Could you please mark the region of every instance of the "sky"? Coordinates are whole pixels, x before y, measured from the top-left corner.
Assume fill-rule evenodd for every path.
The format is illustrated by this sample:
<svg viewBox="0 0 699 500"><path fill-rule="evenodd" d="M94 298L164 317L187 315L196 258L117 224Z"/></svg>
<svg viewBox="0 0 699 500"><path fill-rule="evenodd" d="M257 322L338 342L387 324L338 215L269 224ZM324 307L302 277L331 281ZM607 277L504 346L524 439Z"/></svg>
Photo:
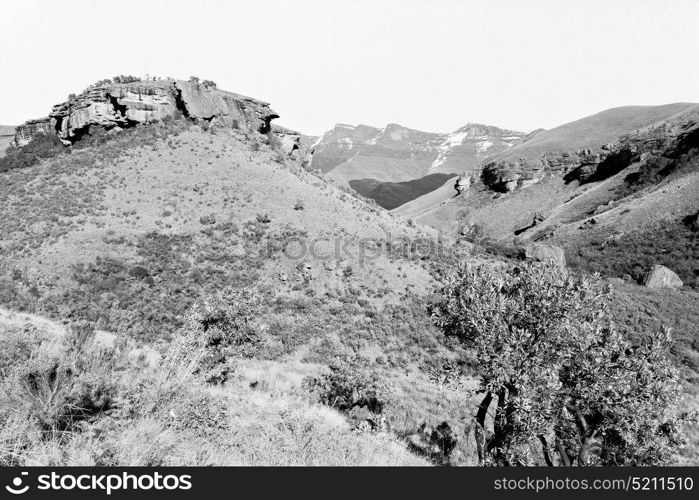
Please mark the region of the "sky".
<svg viewBox="0 0 699 500"><path fill-rule="evenodd" d="M695 0L493 0L489 1L449 0L117 0L0 0L0 124L10 125L47 115L51 107L98 80L120 74L171 76L185 80L192 75L215 81L220 88L264 100L281 116L277 123L316 136L340 123L382 126L392 122L425 131L450 132L472 121L523 131L550 128L615 106L652 105L674 102L699 102L699 3Z"/></svg>

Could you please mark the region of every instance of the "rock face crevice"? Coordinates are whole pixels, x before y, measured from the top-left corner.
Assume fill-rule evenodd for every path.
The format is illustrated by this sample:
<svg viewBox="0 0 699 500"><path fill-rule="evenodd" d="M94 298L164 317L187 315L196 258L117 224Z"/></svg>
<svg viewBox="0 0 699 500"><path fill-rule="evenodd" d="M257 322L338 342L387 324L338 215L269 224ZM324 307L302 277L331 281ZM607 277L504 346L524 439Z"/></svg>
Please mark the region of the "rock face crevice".
<svg viewBox="0 0 699 500"><path fill-rule="evenodd" d="M55 133L64 144L69 145L77 141L93 127L101 127L105 129L125 128L173 117L181 113L186 119L207 121L212 126L235 128L251 132L268 133L271 129L271 121L279 116L264 102L234 93L224 91L192 81L159 80L124 83L104 83L90 87L82 93L54 106L48 117L30 121L18 127L13 143L15 147L23 147L37 134Z"/></svg>

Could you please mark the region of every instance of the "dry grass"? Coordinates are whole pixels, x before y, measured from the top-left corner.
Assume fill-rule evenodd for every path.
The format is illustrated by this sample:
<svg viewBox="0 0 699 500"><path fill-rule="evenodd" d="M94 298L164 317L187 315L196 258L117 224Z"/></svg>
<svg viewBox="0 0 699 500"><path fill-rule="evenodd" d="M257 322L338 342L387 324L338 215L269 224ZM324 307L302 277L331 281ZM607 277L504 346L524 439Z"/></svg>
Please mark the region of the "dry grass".
<svg viewBox="0 0 699 500"><path fill-rule="evenodd" d="M281 384L257 384L253 390L246 381L263 373L270 380L289 377L290 370L265 371L250 366L242 369L236 380L226 386L215 388L204 385L189 373L180 371L175 377L165 369L168 364L149 366L130 361L127 347L120 353L112 351L106 358L87 343L77 365L88 359L102 360L100 369L94 362L80 372L79 377L94 378L101 369L118 388L109 411L98 412L83 420L69 422L69 427L40 427L37 415L39 401L33 398L31 390L20 382L25 365L56 344L39 333L27 338L25 331L4 327L0 334L3 350L12 349L16 354L0 377L3 393L0 399L0 459L4 464L27 465L129 465L133 466L180 465L427 465L423 460L410 454L402 443L392 435L379 433L361 433L353 430L341 415L331 409L314 404L292 389L297 381ZM59 402L66 386L61 385L54 401ZM62 347L57 353L64 357L72 355ZM311 367L300 367L304 371L309 372Z"/></svg>

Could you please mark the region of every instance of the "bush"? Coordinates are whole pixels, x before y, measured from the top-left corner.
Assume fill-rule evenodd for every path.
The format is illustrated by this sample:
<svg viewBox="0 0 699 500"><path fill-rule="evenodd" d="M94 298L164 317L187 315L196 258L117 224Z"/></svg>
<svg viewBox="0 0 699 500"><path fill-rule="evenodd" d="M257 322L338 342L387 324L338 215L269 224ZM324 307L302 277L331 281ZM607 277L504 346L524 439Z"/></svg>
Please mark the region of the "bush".
<svg viewBox="0 0 699 500"><path fill-rule="evenodd" d="M602 288L598 277L589 278L565 276L552 265L525 264L499 272L482 267L463 267L448 277L441 302L432 309L433 319L443 331L475 350L481 375L481 390L485 396L477 411L475 434L480 462L501 465L527 465L533 463L595 465L655 465L671 463L683 442L681 424L690 416L677 414L680 391L677 374L668 359L669 335L664 332L653 334L643 345L633 346L615 330L609 318L609 290ZM494 400L496 408L492 431L486 428L486 414ZM539 460L532 458L531 449L536 443L541 453Z"/></svg>
<svg viewBox="0 0 699 500"><path fill-rule="evenodd" d="M373 414L381 414L387 402L389 391L388 385L381 381L379 376L356 358L350 359L338 359L329 365L330 372L319 377L309 377L304 380L304 387L317 394L321 403L344 412L348 412L356 407L365 408Z"/></svg>
<svg viewBox="0 0 699 500"><path fill-rule="evenodd" d="M262 224L267 224L271 222L271 219L267 213L263 213L265 214L257 214L256 217L256 221Z"/></svg>
<svg viewBox="0 0 699 500"><path fill-rule="evenodd" d="M141 81L141 78L130 75L120 75L116 76L112 79L114 83L119 83L123 84L139 82Z"/></svg>
<svg viewBox="0 0 699 500"><path fill-rule="evenodd" d="M255 292L227 289L196 305L190 318L187 326L176 341L172 352L169 371L181 371L184 366L186 371L202 375L205 381L212 384L223 384L236 369L235 361L237 357L251 357L264 341L266 328L259 321L261 313L261 299Z"/></svg>
<svg viewBox="0 0 699 500"><path fill-rule="evenodd" d="M90 421L115 407L117 396L117 384L107 375L109 366L109 355L102 356L94 352L87 354L85 348L91 339L93 330L82 325L67 335L68 339L64 344L65 350L61 351L45 349L38 344L34 344L28 359L16 361L2 383L0 402L0 425L6 425L12 414L20 415L49 439L56 432L72 432L83 422Z"/></svg>

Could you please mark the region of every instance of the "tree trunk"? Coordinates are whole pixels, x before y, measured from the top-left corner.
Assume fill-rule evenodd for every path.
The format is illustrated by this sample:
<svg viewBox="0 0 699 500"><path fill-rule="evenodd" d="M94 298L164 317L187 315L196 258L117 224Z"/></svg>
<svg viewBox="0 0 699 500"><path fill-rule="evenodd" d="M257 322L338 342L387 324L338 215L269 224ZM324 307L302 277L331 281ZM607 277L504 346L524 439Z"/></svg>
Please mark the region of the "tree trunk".
<svg viewBox="0 0 699 500"><path fill-rule="evenodd" d="M487 412L492 400L492 392L487 392L478 409L476 416L476 424L474 428L474 436L476 441L479 463L483 463L485 459L487 451L487 439L485 427L485 421L487 414Z"/></svg>

